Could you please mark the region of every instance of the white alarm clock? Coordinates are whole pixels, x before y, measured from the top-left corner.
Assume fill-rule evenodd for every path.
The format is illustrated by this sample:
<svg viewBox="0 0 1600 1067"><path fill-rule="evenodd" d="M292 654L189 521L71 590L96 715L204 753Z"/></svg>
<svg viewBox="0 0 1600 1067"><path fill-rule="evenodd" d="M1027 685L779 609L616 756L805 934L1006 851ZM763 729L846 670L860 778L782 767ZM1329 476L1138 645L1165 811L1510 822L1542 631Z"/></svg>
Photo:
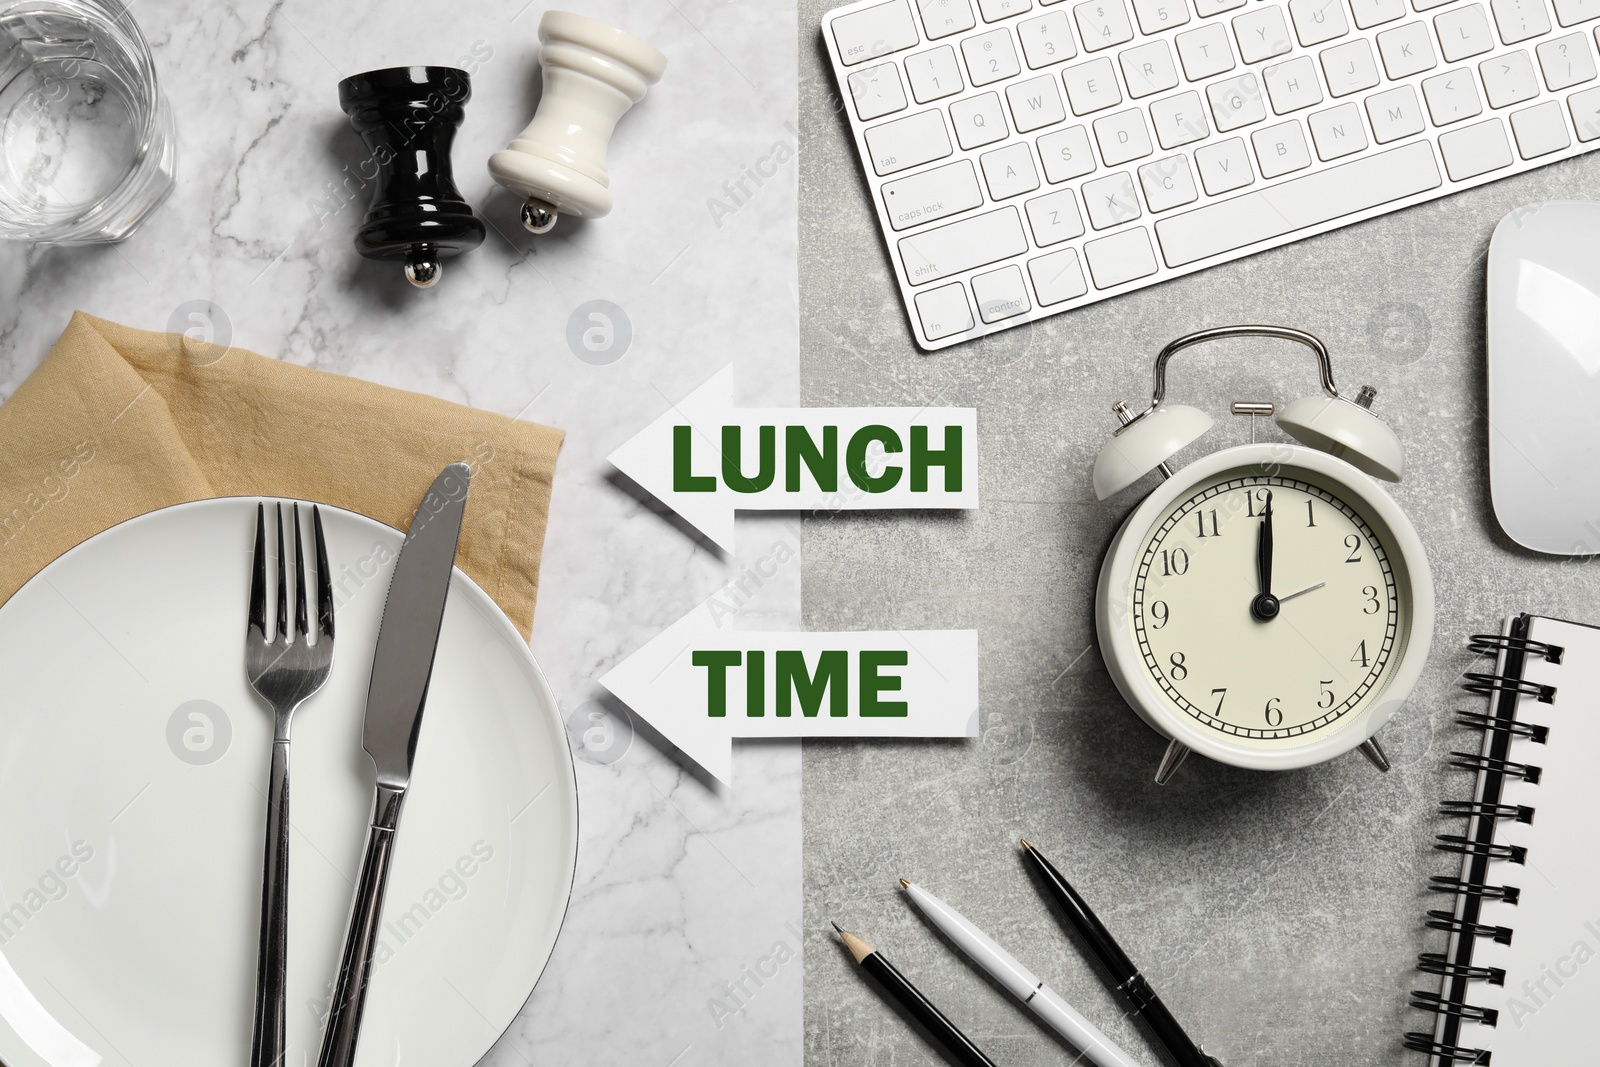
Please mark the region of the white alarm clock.
<svg viewBox="0 0 1600 1067"><path fill-rule="evenodd" d="M1126 518L1106 553L1097 588L1096 620L1099 644L1110 674L1129 706L1170 742L1155 779L1164 784L1191 750L1229 765L1280 771L1318 763L1358 748L1383 771L1389 763L1374 735L1412 693L1430 649L1434 610L1432 579L1424 549L1411 523L1375 479L1400 480L1404 455L1395 433L1369 410L1375 391L1364 385L1353 401L1338 394L1325 345L1308 333L1284 327L1248 325L1205 330L1173 340L1156 358L1151 406L1134 416L1122 402L1113 409L1124 423L1098 456L1093 477L1097 497L1107 499L1156 469L1165 477ZM1213 420L1197 408L1165 403L1165 366L1174 353L1197 344L1234 336L1293 340L1312 348L1319 360L1322 395L1290 402L1277 416L1277 424L1300 443L1254 443L1215 451L1173 472L1165 461L1210 429ZM1271 403L1235 403L1236 414L1272 414Z"/></svg>

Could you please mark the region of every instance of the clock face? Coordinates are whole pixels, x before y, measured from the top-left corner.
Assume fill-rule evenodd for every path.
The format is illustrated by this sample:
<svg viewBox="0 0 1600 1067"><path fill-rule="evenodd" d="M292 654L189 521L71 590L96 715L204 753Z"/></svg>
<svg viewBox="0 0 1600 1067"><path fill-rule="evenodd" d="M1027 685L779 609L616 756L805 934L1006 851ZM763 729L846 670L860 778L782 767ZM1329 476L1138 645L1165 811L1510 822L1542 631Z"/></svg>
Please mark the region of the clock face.
<svg viewBox="0 0 1600 1067"><path fill-rule="evenodd" d="M1171 708L1234 742L1261 748L1297 744L1331 733L1381 693L1405 648L1412 612L1410 583L1392 535L1354 491L1324 476L1286 467L1267 475L1252 467L1224 471L1204 480L1162 513L1138 551L1131 593L1131 625L1142 667Z"/></svg>

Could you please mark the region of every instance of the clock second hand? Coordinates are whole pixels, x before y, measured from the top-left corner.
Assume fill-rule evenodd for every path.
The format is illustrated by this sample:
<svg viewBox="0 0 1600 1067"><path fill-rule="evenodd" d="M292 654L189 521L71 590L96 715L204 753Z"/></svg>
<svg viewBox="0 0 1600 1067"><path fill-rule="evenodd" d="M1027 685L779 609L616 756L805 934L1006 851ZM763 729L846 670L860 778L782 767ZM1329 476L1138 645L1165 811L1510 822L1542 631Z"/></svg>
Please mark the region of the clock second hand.
<svg viewBox="0 0 1600 1067"><path fill-rule="evenodd" d="M1279 604L1299 596L1317 590L1328 584L1324 581L1313 585L1290 594L1277 598Z"/></svg>

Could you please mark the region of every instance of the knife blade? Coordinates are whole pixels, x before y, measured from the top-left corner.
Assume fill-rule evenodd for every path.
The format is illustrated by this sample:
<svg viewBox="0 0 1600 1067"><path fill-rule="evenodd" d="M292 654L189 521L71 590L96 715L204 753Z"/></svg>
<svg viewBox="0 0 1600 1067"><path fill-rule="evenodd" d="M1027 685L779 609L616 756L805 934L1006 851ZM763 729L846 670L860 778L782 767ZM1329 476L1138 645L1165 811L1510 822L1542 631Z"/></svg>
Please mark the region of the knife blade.
<svg viewBox="0 0 1600 1067"><path fill-rule="evenodd" d="M329 1016L317 1067L349 1067L353 1065L396 833L410 778L472 472L465 463L445 467L431 485L413 519L397 559L378 633L363 730L363 745L377 768L373 810Z"/></svg>

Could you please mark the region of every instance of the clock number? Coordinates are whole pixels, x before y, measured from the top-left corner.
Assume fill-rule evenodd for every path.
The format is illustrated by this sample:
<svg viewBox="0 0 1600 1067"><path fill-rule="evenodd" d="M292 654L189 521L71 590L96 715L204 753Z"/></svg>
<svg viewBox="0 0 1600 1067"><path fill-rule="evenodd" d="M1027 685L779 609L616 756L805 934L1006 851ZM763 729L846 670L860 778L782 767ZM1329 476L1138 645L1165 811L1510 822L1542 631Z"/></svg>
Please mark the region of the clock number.
<svg viewBox="0 0 1600 1067"><path fill-rule="evenodd" d="M1274 727L1280 726L1283 721L1283 713L1280 707L1280 698L1274 697L1267 701L1265 708L1265 717L1268 725Z"/></svg>
<svg viewBox="0 0 1600 1067"><path fill-rule="evenodd" d="M1151 603L1150 612L1153 621L1153 629L1163 629L1168 622L1170 615L1169 607L1165 601L1158 600Z"/></svg>
<svg viewBox="0 0 1600 1067"><path fill-rule="evenodd" d="M1201 511L1197 513L1197 525L1198 529L1197 536L1201 538L1218 536L1218 521L1216 509L1211 509L1209 513L1210 519L1210 532L1207 534L1206 520L1207 512Z"/></svg>
<svg viewBox="0 0 1600 1067"><path fill-rule="evenodd" d="M1368 668L1370 663L1366 647L1366 642L1363 640L1359 643L1357 651L1350 658L1350 662L1356 663L1362 668Z"/></svg>
<svg viewBox="0 0 1600 1067"><path fill-rule="evenodd" d="M1180 576L1187 572L1189 565L1189 556L1185 549L1180 548L1172 550L1162 550L1163 577Z"/></svg>
<svg viewBox="0 0 1600 1067"><path fill-rule="evenodd" d="M1367 585L1362 589L1363 596L1367 598L1367 603L1363 608L1363 613L1369 615L1375 614L1379 611L1381 604L1378 595L1378 591L1376 587L1372 585Z"/></svg>
<svg viewBox="0 0 1600 1067"><path fill-rule="evenodd" d="M1346 536L1344 540L1344 546L1350 550L1350 554L1345 561L1347 563L1357 563L1361 562L1360 550L1362 542L1359 535L1353 533Z"/></svg>
<svg viewBox="0 0 1600 1067"><path fill-rule="evenodd" d="M1264 488L1259 488L1253 491L1247 491L1247 517L1258 517L1259 513L1254 510L1255 503L1259 500L1265 505L1271 499L1271 490Z"/></svg>
<svg viewBox="0 0 1600 1067"><path fill-rule="evenodd" d="M1313 500L1308 498L1306 502L1308 517L1307 527L1312 528L1316 526L1314 519Z"/></svg>
<svg viewBox="0 0 1600 1067"><path fill-rule="evenodd" d="M1187 678L1188 672L1185 661L1185 655L1181 652L1173 652L1169 659L1171 677L1175 680L1181 681Z"/></svg>
<svg viewBox="0 0 1600 1067"><path fill-rule="evenodd" d="M1211 694L1217 697L1217 702L1214 714L1220 716L1227 691L1226 687L1212 689Z"/></svg>
<svg viewBox="0 0 1600 1067"><path fill-rule="evenodd" d="M1331 708L1335 702L1336 696L1332 689L1328 688L1333 684L1333 680L1319 680L1320 692L1318 702L1318 707L1325 709Z"/></svg>

